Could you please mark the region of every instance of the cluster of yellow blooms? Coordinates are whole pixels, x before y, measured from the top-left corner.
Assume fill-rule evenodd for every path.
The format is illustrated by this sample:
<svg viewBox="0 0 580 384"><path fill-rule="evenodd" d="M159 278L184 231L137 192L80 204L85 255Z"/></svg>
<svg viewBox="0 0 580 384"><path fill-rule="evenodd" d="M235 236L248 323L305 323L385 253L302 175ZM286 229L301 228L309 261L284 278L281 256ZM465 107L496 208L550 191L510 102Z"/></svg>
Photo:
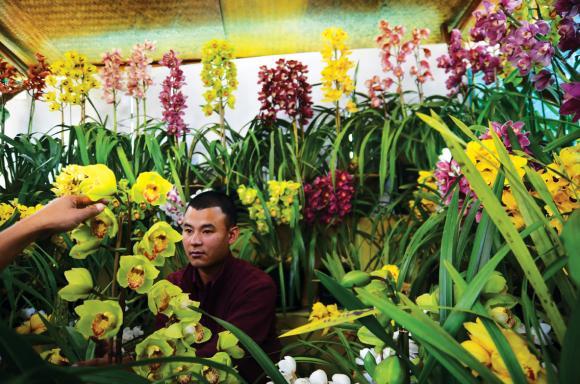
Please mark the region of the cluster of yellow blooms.
<svg viewBox="0 0 580 384"><path fill-rule="evenodd" d="M18 199L15 199L7 203L0 203L0 226L10 219L14 214L17 209L20 215L20 220L30 216L43 207L43 205L39 204L30 207L23 205L18 202Z"/></svg>
<svg viewBox="0 0 580 384"><path fill-rule="evenodd" d="M499 155L494 143L492 139L481 140L481 143L473 141L468 143L466 149L466 153L477 169L488 186L492 186L498 174L500 168ZM502 194L502 202L505 206L506 212L510 218L514 226L519 229L523 227L525 223L518 208L517 204L510 187L507 178L504 179L504 190ZM527 165L527 159L520 156L510 154L509 157L515 167L519 177L522 179L525 173L524 166Z"/></svg>
<svg viewBox="0 0 580 384"><path fill-rule="evenodd" d="M351 52L344 43L348 36L345 31L339 28L328 28L323 31L322 36L324 40L324 45L321 52L325 66L322 71L322 83L323 101L328 102L338 102L343 95L347 96L351 95L354 90L354 83L352 78L348 75L348 71L354 67L354 63L348 58ZM350 100L346 105L348 111L355 111L357 106Z"/></svg>
<svg viewBox="0 0 580 384"><path fill-rule="evenodd" d="M470 339L460 344L479 361L486 366L504 382L512 382L509 372L495 344L481 320L477 317L476 322L470 322L464 323L464 327L468 331ZM536 356L530 352L525 340L512 330L508 329L500 328L508 342L529 383L535 383L546 382L545 375Z"/></svg>
<svg viewBox="0 0 580 384"><path fill-rule="evenodd" d="M340 315L340 312L337 307L337 304L333 304L325 306L322 302L317 302L313 304L311 312L309 317L309 321L322 320L327 318L331 318Z"/></svg>
<svg viewBox="0 0 580 384"><path fill-rule="evenodd" d="M114 194L117 190L116 178L113 172L106 166L102 164L83 166L72 164L63 168L56 178L52 190L57 197L71 195L84 195L89 197L93 202L103 198L107 198Z"/></svg>
<svg viewBox="0 0 580 384"><path fill-rule="evenodd" d="M256 226L259 233L264 234L269 232L265 210L266 208L274 224L290 224L295 218L294 202L297 198L298 192L301 186L299 183L291 181L274 181L272 180L268 182L268 199L265 204L265 209L258 195L258 190L241 185L237 190L239 198L244 205L248 207L250 218L256 222Z"/></svg>
<svg viewBox="0 0 580 384"><path fill-rule="evenodd" d="M500 168L499 155L494 143L492 139L487 139L480 142L472 141L467 144L466 153L470 160L472 161L486 183L487 185L492 186L498 174ZM525 173L524 167L527 163L526 159L520 156L514 155L509 155L510 160L514 165L520 178L522 178ZM506 177L504 185L509 185Z"/></svg>
<svg viewBox="0 0 580 384"><path fill-rule="evenodd" d="M206 103L203 107L204 112L208 117L215 111L219 112L224 108L226 104L232 109L235 104L235 98L233 94L238 85L236 64L233 62L234 56L234 48L226 41L213 39L206 43L202 48L201 59L202 64L201 79L205 87L209 88L203 95Z"/></svg>
<svg viewBox="0 0 580 384"><path fill-rule="evenodd" d="M44 98L49 103L49 107L51 111L61 110L65 104L76 105L83 105L88 94L91 89L100 87L100 82L96 79L97 71L97 67L89 63L86 56L73 51L65 52L65 59L56 61L50 65L51 73L46 79L46 84L54 89L44 94Z"/></svg>
<svg viewBox="0 0 580 384"><path fill-rule="evenodd" d="M548 188L553 200L561 215L569 215L576 209L580 208L579 194L580 178L580 143L575 146L562 149L556 158L556 162L549 164L544 170L541 175ZM560 220L554 219L551 223L560 231L562 226ZM547 205L545 208L550 216L555 215Z"/></svg>
<svg viewBox="0 0 580 384"><path fill-rule="evenodd" d="M565 148L555 157L554 163L549 164L540 171L540 175L546 185L560 215L565 217L580 207L578 188L580 184L580 144ZM492 139L487 139L480 142L474 141L467 143L466 154L473 163L488 186L492 186L498 174L501 165L498 159L499 155ZM436 202L428 199L430 189L441 192L435 176L443 171L439 168L437 172L427 171L420 171L417 181L421 186L414 194L421 199L419 204L426 212L436 212L439 207ZM501 201L514 226L519 229L524 228L525 222L520 212L512 190L506 177L504 184ZM519 178L523 178L528 160L524 157L509 154L510 160L515 167ZM550 206L546 205L545 209L551 219L551 224L559 233L562 228L562 221L556 217ZM410 207L416 214L420 214L414 201L410 201ZM458 177L463 177L460 172L456 175L452 175L451 179ZM466 191L461 190L465 193L469 193L469 184ZM529 192L538 197L537 192Z"/></svg>
<svg viewBox="0 0 580 384"><path fill-rule="evenodd" d="M47 328L41 317L39 313L34 313L28 320L24 321L21 325L16 328L16 332L19 334L41 334L45 332ZM44 313L43 315L48 322L51 318L51 315L47 316Z"/></svg>

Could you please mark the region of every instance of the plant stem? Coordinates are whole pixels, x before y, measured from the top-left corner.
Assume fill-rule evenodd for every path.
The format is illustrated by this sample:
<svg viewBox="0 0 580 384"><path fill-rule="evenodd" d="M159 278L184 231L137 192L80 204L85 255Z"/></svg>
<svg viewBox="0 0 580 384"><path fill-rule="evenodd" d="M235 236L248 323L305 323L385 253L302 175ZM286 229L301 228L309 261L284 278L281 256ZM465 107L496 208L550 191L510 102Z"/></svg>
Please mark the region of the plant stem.
<svg viewBox="0 0 580 384"><path fill-rule="evenodd" d="M189 175L192 162L192 159L194 151L195 144L192 138L192 142L188 152L186 168L185 179L185 196L188 197L190 196L190 188ZM185 139L184 137L184 141L185 143Z"/></svg>
<svg viewBox="0 0 580 384"><path fill-rule="evenodd" d="M0 113L1 113L0 118L1 132L3 136L5 133L5 113L6 115L5 109L4 94L0 94Z"/></svg>
<svg viewBox="0 0 580 384"><path fill-rule="evenodd" d="M135 98L136 106L136 126L135 133L136 131L136 136L139 136L139 119L140 115L139 110L139 99L137 98Z"/></svg>
<svg viewBox="0 0 580 384"><path fill-rule="evenodd" d="M62 104L61 107L61 139L63 147L64 147L64 140L65 142L64 135L64 104Z"/></svg>
<svg viewBox="0 0 580 384"><path fill-rule="evenodd" d="M115 362L119 365L122 361L122 343L123 329L122 325L121 328L116 337L115 347ZM122 289L120 293L119 303L124 319L125 315L126 295L127 291L126 289Z"/></svg>
<svg viewBox="0 0 580 384"><path fill-rule="evenodd" d="M335 111L336 131L337 136L338 136L341 130L341 121L339 105L339 101L336 101L335 104Z"/></svg>
<svg viewBox="0 0 580 384"><path fill-rule="evenodd" d="M295 155L298 163L299 155L299 146L298 129L297 125L296 118L294 118L292 123L293 127L294 136L295 144Z"/></svg>
<svg viewBox="0 0 580 384"><path fill-rule="evenodd" d="M147 122L147 116L146 101L146 97L144 97L143 100L143 125L144 129L145 129Z"/></svg>
<svg viewBox="0 0 580 384"><path fill-rule="evenodd" d="M220 123L220 132L222 144L225 149L226 145L226 142L225 125L224 110L223 103L220 99L218 114L219 113L220 120L219 125Z"/></svg>
<svg viewBox="0 0 580 384"><path fill-rule="evenodd" d="M117 105L116 94L116 90L113 89L113 131L116 136L117 133Z"/></svg>
<svg viewBox="0 0 580 384"><path fill-rule="evenodd" d="M119 215L118 224L118 233L116 241L115 250L116 248L114 259L114 270L112 280L111 292L111 296L116 296L117 292L117 280L116 278L118 271L120 259L120 252L117 250L121 247L122 239L122 233L123 217ZM130 201L129 203L128 214L131 215L130 205ZM130 243L130 232L128 238Z"/></svg>
<svg viewBox="0 0 580 384"><path fill-rule="evenodd" d="M85 123L86 115L86 100L84 96L82 97L81 106L81 125Z"/></svg>
<svg viewBox="0 0 580 384"><path fill-rule="evenodd" d="M33 118L35 110L35 100L34 96L31 95L31 101L29 119L28 126L28 130L27 134L30 136L32 132L32 126Z"/></svg>

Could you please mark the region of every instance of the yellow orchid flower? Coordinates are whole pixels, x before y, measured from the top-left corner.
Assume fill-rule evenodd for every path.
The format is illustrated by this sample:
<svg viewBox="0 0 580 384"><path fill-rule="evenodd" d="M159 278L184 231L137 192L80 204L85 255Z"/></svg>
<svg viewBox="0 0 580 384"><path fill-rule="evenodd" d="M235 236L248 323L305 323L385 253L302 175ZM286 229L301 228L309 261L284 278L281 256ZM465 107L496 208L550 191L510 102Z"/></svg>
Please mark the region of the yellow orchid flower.
<svg viewBox="0 0 580 384"><path fill-rule="evenodd" d="M175 253L175 244L182 240L182 235L171 227L168 223L160 221L154 224L144 235L141 241L134 246L134 254L143 255L155 266L163 266L166 257L172 257Z"/></svg>
<svg viewBox="0 0 580 384"><path fill-rule="evenodd" d="M39 313L34 313L28 320L24 321L21 325L16 328L16 332L19 334L41 334L45 332L47 328ZM50 320L51 316L41 315L48 321Z"/></svg>
<svg viewBox="0 0 580 384"><path fill-rule="evenodd" d="M481 320L477 317L476 322L468 322L463 324L468 332L470 340L464 341L461 345L477 359L489 368L504 382L511 383L511 378L503 360L488 332ZM509 329L499 328L506 338L520 365L529 383L536 383L541 382L543 373L537 357L530 352L526 343L522 338L513 331Z"/></svg>
<svg viewBox="0 0 580 384"><path fill-rule="evenodd" d="M90 272L85 268L72 268L72 269L64 272L65 277L69 284L58 291L58 295L65 301L73 302L77 300L87 298L93 288L93 281Z"/></svg>
<svg viewBox="0 0 580 384"><path fill-rule="evenodd" d="M173 186L170 182L165 179L156 172L143 172L138 177L131 190L132 200L137 203L141 203L145 202L155 206L163 205L166 201L166 196Z"/></svg>
<svg viewBox="0 0 580 384"><path fill-rule="evenodd" d="M70 364L70 362L67 358L62 356L61 353L61 349L59 348L55 348L50 350L45 351L40 354L41 358L46 361L53 365L66 366Z"/></svg>
<svg viewBox="0 0 580 384"><path fill-rule="evenodd" d="M150 359L172 356L174 353L174 348L170 345L166 339L162 338L158 335L152 334L140 343L136 345L135 350L137 356L137 360ZM169 371L170 364L166 363L153 363L148 365L135 366L133 369L137 374L150 380L163 378Z"/></svg>
<svg viewBox="0 0 580 384"><path fill-rule="evenodd" d="M95 300L87 300L81 305L76 307L75 312L81 317L75 327L85 338L94 337L100 340L115 336L121 327L123 320L123 314L118 302L110 300L105 301Z"/></svg>
<svg viewBox="0 0 580 384"><path fill-rule="evenodd" d="M81 224L79 227L72 231L71 238L78 243L70 250L70 256L77 259L84 259L89 255L96 252L102 240L106 236L112 237L116 235L118 228L117 219L109 208L105 207L105 209L98 215L91 219L86 223Z"/></svg>
<svg viewBox="0 0 580 384"><path fill-rule="evenodd" d="M152 313L156 315L159 313L163 314L169 317L173 314L173 309L170 304L171 299L182 292L181 288L166 280L160 280L151 287L151 289L147 292L148 298L148 307Z"/></svg>
<svg viewBox="0 0 580 384"><path fill-rule="evenodd" d="M133 256L124 256L120 258L120 266L117 275L117 280L120 286L124 287L128 287L138 293L147 293L152 286L155 279L159 275L159 270L153 266L149 259L141 255L137 255Z"/></svg>

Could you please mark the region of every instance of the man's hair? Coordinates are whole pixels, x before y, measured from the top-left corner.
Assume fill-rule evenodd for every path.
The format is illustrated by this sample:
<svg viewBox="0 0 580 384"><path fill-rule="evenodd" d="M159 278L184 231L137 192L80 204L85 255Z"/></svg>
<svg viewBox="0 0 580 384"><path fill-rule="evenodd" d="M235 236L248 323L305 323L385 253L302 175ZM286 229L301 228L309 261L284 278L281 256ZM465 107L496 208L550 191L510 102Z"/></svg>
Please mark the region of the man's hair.
<svg viewBox="0 0 580 384"><path fill-rule="evenodd" d="M226 216L226 226L229 228L237 224L237 212L236 207L232 199L225 193L212 190L197 194L191 197L187 206L197 210L215 207L219 207Z"/></svg>

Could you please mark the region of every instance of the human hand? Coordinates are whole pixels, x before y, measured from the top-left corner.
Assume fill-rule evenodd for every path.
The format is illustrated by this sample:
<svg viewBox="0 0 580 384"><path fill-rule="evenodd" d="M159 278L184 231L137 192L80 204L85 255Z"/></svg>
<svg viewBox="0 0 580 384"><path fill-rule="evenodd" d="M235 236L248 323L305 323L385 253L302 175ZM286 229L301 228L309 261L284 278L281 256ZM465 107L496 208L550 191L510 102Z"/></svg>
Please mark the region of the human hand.
<svg viewBox="0 0 580 384"><path fill-rule="evenodd" d="M32 225L44 233L52 234L69 231L75 228L84 221L97 215L105 209L105 200L94 202L87 197L83 196L63 196L53 200L40 210L26 219Z"/></svg>

